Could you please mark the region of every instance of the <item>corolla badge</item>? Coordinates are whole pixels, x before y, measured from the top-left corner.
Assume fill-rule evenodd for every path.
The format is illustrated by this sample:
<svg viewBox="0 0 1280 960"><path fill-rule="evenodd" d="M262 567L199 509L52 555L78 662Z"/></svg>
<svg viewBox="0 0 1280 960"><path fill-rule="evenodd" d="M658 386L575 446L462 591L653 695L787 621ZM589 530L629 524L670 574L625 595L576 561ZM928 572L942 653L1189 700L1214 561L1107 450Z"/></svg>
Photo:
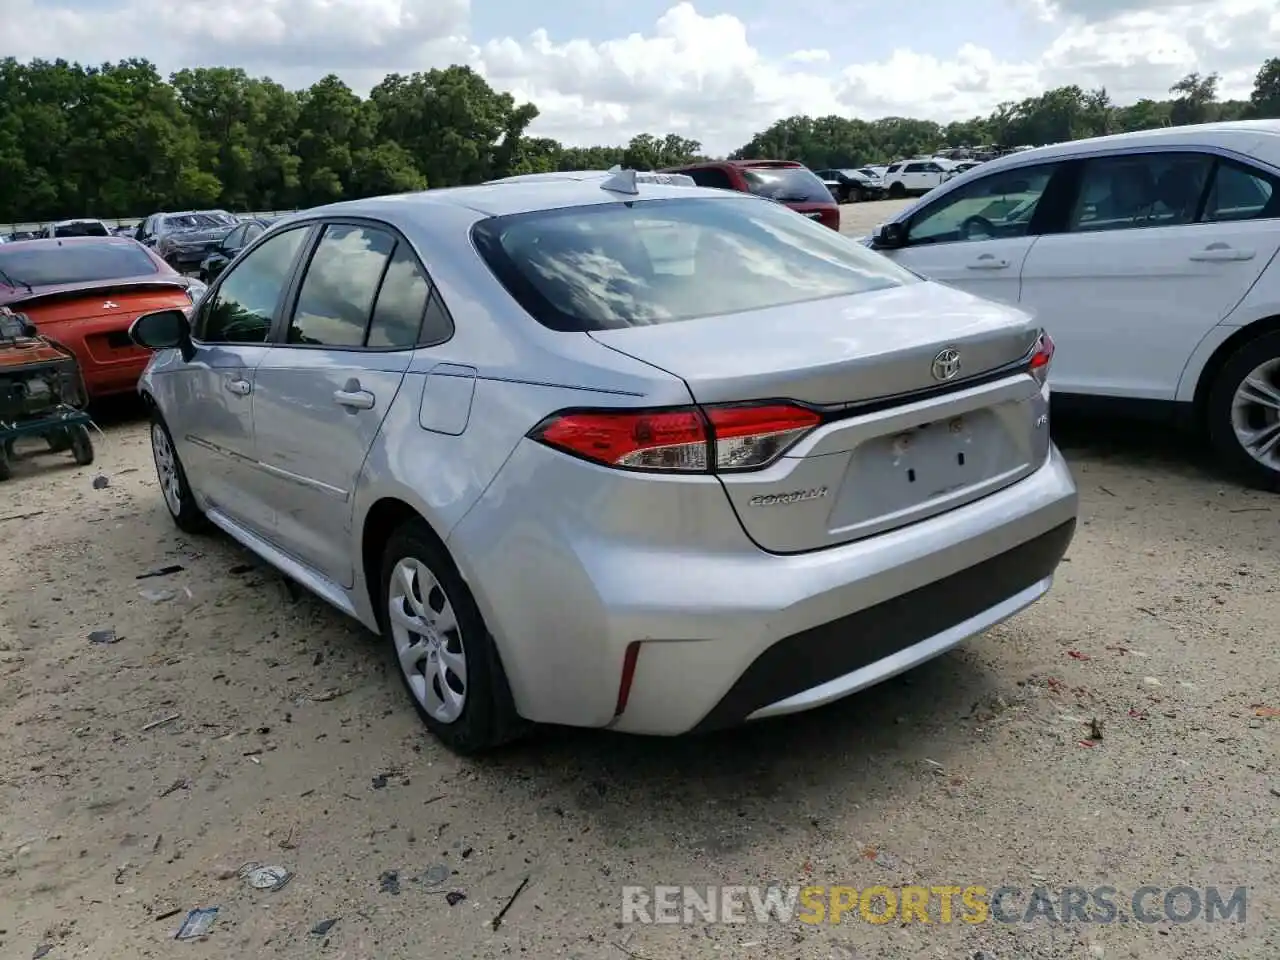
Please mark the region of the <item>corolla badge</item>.
<svg viewBox="0 0 1280 960"><path fill-rule="evenodd" d="M112 301L107 301L102 304L102 309L115 309L119 307L119 305Z"/></svg>
<svg viewBox="0 0 1280 960"><path fill-rule="evenodd" d="M805 490L799 490L778 494L759 495L751 497L748 503L752 506L763 506L789 504L822 498L828 495L828 488L824 486Z"/></svg>
<svg viewBox="0 0 1280 960"><path fill-rule="evenodd" d="M961 360L959 352L953 348L947 348L938 353L933 360L931 367L931 372L934 379L941 382L953 380L961 371Z"/></svg>

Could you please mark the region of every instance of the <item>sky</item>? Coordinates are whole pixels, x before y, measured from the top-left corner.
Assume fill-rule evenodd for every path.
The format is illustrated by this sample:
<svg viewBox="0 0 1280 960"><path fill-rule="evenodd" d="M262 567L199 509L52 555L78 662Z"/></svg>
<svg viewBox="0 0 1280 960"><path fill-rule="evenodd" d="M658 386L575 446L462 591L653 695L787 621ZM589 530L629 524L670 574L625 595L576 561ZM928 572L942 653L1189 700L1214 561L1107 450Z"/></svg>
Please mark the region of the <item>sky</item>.
<svg viewBox="0 0 1280 960"><path fill-rule="evenodd" d="M1189 71L1220 72L1224 97L1247 97L1261 61L1280 52L1280 3L1275 0L917 0L901 4L880 0L386 0L0 0L0 56L59 58L95 63L145 56L165 73L188 66L234 65L297 89L333 72L363 95L388 72L412 72L455 63L471 64L497 88L535 103L542 113L529 132L577 145L626 142L633 134L674 132L700 141L711 154L731 151L778 118L799 114L861 117L910 116L945 122L987 113L998 104L1066 84L1106 88L1116 103L1166 96L1169 87Z"/></svg>

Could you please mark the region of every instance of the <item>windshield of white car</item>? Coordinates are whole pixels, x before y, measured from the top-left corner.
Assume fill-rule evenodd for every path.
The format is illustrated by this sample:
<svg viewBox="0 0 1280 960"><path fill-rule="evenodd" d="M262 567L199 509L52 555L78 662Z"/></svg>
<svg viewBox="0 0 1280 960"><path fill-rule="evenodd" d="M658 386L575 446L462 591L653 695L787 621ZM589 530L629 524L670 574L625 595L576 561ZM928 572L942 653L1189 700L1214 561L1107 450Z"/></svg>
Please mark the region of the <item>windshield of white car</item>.
<svg viewBox="0 0 1280 960"><path fill-rule="evenodd" d="M832 298L918 282L918 277L839 233L779 205L731 196L721 198L666 199L575 207L491 218L472 228L476 248L495 275L525 311L551 330L580 332L673 322Z"/></svg>
<svg viewBox="0 0 1280 960"><path fill-rule="evenodd" d="M751 193L780 202L832 203L830 190L812 171L804 167L745 167L740 169Z"/></svg>
<svg viewBox="0 0 1280 960"><path fill-rule="evenodd" d="M0 253L0 270L21 286L38 287L85 283L158 274L158 266L144 249L137 245L112 242L104 244L33 245L24 243L8 245Z"/></svg>
<svg viewBox="0 0 1280 960"><path fill-rule="evenodd" d="M87 236L109 236L110 234L105 225L98 221L74 221L54 225L53 235L57 238Z"/></svg>

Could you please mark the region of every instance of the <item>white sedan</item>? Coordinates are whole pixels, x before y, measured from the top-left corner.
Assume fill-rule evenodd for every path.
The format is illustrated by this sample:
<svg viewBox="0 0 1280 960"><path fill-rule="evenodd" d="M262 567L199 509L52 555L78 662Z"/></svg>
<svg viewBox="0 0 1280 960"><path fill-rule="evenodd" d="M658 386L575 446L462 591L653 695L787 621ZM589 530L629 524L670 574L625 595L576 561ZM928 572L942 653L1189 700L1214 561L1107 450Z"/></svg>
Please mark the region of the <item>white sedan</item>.
<svg viewBox="0 0 1280 960"><path fill-rule="evenodd" d="M1071 142L1026 151L988 162L942 185L879 228L869 242L876 249L922 275L1032 311L1059 346L1051 381L1057 399L1073 405L1121 404L1127 412L1172 417L1205 429L1220 459L1258 486L1280 490L1280 237L1280 121L1265 120L1170 128Z"/></svg>

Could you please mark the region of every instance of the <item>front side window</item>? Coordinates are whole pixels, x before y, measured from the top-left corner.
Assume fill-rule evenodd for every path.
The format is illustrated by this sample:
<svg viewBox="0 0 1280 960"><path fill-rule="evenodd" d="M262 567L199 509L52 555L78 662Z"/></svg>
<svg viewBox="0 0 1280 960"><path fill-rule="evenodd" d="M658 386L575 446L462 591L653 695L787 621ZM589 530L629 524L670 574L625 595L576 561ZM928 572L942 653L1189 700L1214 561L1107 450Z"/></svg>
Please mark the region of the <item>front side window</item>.
<svg viewBox="0 0 1280 960"><path fill-rule="evenodd" d="M279 300L290 279L295 258L310 228L302 227L281 233L262 244L225 274L223 280L209 299L200 322L197 339L209 343L266 343Z"/></svg>
<svg viewBox="0 0 1280 960"><path fill-rule="evenodd" d="M1260 171L1226 160L1219 160L1209 192L1202 220L1210 222L1226 222L1280 217L1280 181Z"/></svg>
<svg viewBox="0 0 1280 960"><path fill-rule="evenodd" d="M1165 152L1156 152L1090 159L1085 162L1076 202L1068 223L1070 232L1088 232L1146 227L1176 226L1194 222L1202 195L1214 162L1212 157L1202 154Z"/></svg>
<svg viewBox="0 0 1280 960"><path fill-rule="evenodd" d="M362 347L377 291L396 241L387 232L369 227L344 224L331 224L326 227L306 270L288 332L289 344L341 347Z"/></svg>
<svg viewBox="0 0 1280 960"><path fill-rule="evenodd" d="M974 181L947 194L915 215L908 227L907 239L908 245L982 240L1026 236L1032 219L1057 165L1047 164L1001 172Z"/></svg>
<svg viewBox="0 0 1280 960"><path fill-rule="evenodd" d="M479 222L472 233L481 256L525 311L554 330L580 332L680 321L837 297L918 282L915 275L848 238L786 208L728 194L723 198L672 199L574 207L493 218Z"/></svg>
<svg viewBox="0 0 1280 960"><path fill-rule="evenodd" d="M225 250L232 251L239 249L243 244L242 242L245 235L245 227L238 227L230 232L224 240L222 245Z"/></svg>

